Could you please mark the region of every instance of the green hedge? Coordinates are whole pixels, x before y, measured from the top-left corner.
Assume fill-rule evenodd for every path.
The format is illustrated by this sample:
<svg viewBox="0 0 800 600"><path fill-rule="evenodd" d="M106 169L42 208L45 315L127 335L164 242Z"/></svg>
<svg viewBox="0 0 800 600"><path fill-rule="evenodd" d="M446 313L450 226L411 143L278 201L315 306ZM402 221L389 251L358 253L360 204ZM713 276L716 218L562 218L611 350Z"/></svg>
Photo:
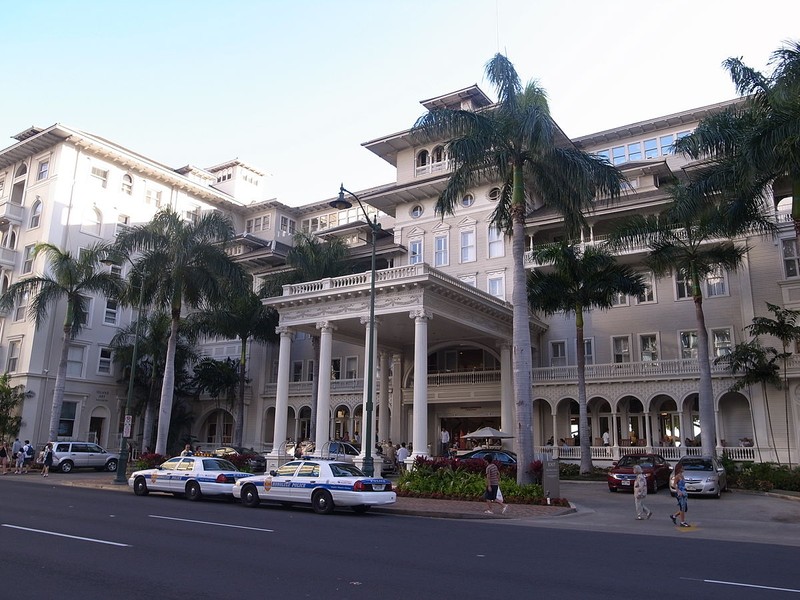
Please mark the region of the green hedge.
<svg viewBox="0 0 800 600"><path fill-rule="evenodd" d="M800 492L800 467L789 468L788 466L771 463L735 463L725 455L722 460L727 472L729 487L737 487L743 489L766 491L775 489Z"/></svg>

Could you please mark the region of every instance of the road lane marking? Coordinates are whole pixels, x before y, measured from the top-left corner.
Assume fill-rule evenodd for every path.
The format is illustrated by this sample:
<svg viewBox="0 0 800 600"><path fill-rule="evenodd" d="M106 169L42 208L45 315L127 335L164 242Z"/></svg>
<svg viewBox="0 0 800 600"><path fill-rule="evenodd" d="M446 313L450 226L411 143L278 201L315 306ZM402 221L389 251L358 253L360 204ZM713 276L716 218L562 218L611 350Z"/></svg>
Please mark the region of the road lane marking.
<svg viewBox="0 0 800 600"><path fill-rule="evenodd" d="M785 588L752 584L718 580L713 580L690 578L680 578L683 579L693 581L700 581L705 583L751 588L794 593L800 593L800 589Z"/></svg>
<svg viewBox="0 0 800 600"><path fill-rule="evenodd" d="M200 524L223 527L242 529L254 531L269 532L274 532L274 530L268 529L236 525L211 522L196 520L171 517L156 515L148 515L149 517L158 519L171 520L175 521Z"/></svg>
<svg viewBox="0 0 800 600"><path fill-rule="evenodd" d="M103 544L121 547L131 547L131 545L92 538L77 536L30 528L17 526L8 524L2 524L3 527L6 527L20 530L66 538Z"/></svg>

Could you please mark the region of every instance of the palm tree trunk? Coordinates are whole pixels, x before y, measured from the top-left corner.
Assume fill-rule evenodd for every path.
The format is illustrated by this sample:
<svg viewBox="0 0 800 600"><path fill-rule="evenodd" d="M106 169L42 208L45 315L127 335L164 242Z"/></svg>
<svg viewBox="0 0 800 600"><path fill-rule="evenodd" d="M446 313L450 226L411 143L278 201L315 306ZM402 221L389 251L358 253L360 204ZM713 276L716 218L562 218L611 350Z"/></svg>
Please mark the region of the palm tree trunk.
<svg viewBox="0 0 800 600"><path fill-rule="evenodd" d="M792 469L791 450L791 433L789 427L789 418L790 398L788 376L787 367L788 369L787 350L786 346L784 343L783 350L784 393L785 405L785 419L787 443L787 457L789 469Z"/></svg>
<svg viewBox="0 0 800 600"><path fill-rule="evenodd" d="M237 416L235 423L233 442L235 446L242 446L243 430L245 417L244 413L245 409L245 398L246 360L247 338L242 338L241 341L238 390L237 399L237 404L236 408Z"/></svg>
<svg viewBox="0 0 800 600"><path fill-rule="evenodd" d="M699 293L694 296L695 309L698 331L698 347L699 391L698 397L702 454L708 456L714 456L716 452L716 429L713 391L709 353L709 339L706 327L702 303L702 295ZM699 284L696 289L699 290Z"/></svg>
<svg viewBox="0 0 800 600"><path fill-rule="evenodd" d="M67 364L68 357L70 336L69 333L71 329L70 324L65 324L63 329L62 346L61 354L57 370L52 400L51 413L48 436L48 441L56 441L58 433L65 389Z"/></svg>
<svg viewBox="0 0 800 600"><path fill-rule="evenodd" d="M174 392L175 372L175 358L177 346L178 330L180 319L180 309L172 311L170 334L165 361L164 374L161 392L161 399L159 408L157 438L155 452L162 455L166 455Z"/></svg>
<svg viewBox="0 0 800 600"><path fill-rule="evenodd" d="M527 301L526 276L524 265L525 239L525 201L521 166L514 166L512 206L512 238L513 284L512 300L513 310L512 333L513 347L512 351L513 375L513 385L517 426L515 447L518 457L517 482L523 484L532 482L533 477L528 468L533 458L533 425L532 402L530 314Z"/></svg>
<svg viewBox="0 0 800 600"><path fill-rule="evenodd" d="M579 412L579 430L581 454L580 474L590 474L592 469L591 444L589 433L586 386L585 371L585 357L583 309L579 305L575 310L576 320L576 339L577 377Z"/></svg>

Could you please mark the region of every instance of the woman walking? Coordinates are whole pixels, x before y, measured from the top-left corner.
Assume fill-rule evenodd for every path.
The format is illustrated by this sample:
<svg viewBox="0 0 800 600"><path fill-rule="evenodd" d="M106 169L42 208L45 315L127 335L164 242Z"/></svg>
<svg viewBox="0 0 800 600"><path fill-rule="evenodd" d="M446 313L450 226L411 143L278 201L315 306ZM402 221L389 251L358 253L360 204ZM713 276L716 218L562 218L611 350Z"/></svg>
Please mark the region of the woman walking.
<svg viewBox="0 0 800 600"><path fill-rule="evenodd" d="M674 514L670 515L672 522L682 527L691 527L684 518L688 508L686 486L683 471L683 466L680 462L675 465L674 478L676 490L676 496L678 507L678 511ZM679 517L681 522L676 521Z"/></svg>
<svg viewBox="0 0 800 600"><path fill-rule="evenodd" d="M635 465L633 469L636 478L634 484L634 494L636 514L636 519L638 520L649 519L652 515L652 511L647 507L643 503L647 495L647 481L640 465Z"/></svg>
<svg viewBox="0 0 800 600"><path fill-rule="evenodd" d="M42 477L48 477L50 468L53 463L53 448L52 443L47 443L47 444L44 450L43 466L42 473Z"/></svg>
<svg viewBox="0 0 800 600"><path fill-rule="evenodd" d="M493 502L499 504L502 508L502 514L506 513L508 509L508 505L503 502L498 496L500 475L499 469L494 463L494 455L488 454L484 459L488 464L485 471L486 479L486 490L484 494L484 498L487 504L487 508L484 512L489 514L493 514L492 507Z"/></svg>
<svg viewBox="0 0 800 600"><path fill-rule="evenodd" d="M9 458L9 450L5 441L0 444L0 468L3 475L7 474L8 470Z"/></svg>

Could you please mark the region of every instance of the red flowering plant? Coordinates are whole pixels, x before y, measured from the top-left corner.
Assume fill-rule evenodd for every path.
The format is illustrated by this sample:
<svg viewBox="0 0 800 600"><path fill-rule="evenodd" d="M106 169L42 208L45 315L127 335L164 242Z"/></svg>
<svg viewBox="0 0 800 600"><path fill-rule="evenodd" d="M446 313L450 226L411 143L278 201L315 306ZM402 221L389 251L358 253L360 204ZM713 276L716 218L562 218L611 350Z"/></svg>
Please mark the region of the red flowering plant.
<svg viewBox="0 0 800 600"><path fill-rule="evenodd" d="M135 463L135 470L142 470L154 468L163 463L166 459L166 457L157 453L144 453L139 456Z"/></svg>

